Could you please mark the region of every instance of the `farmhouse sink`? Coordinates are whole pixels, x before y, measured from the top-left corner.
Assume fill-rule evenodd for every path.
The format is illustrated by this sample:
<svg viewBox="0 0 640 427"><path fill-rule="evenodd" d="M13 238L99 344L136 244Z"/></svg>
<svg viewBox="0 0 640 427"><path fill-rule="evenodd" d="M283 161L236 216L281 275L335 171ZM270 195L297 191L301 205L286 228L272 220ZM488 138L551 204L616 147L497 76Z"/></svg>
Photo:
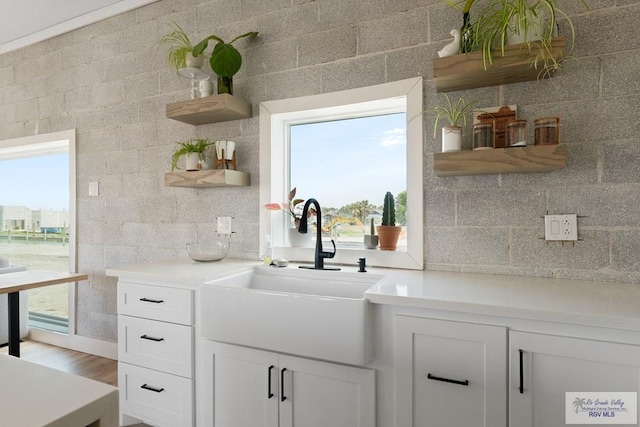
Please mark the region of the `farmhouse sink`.
<svg viewBox="0 0 640 427"><path fill-rule="evenodd" d="M368 301L364 298L364 292L381 280L382 276L365 273L355 273L258 266L234 275L208 282L202 289L201 302L201 334L206 339L248 346L280 352L364 366L370 360L371 332Z"/></svg>

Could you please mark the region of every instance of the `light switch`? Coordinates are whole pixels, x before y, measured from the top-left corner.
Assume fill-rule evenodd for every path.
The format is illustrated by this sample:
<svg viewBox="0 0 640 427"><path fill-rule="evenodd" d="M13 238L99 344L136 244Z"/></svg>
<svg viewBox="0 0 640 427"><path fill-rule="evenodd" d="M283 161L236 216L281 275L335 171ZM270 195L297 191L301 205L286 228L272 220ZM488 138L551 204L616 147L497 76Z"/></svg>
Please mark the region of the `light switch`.
<svg viewBox="0 0 640 427"><path fill-rule="evenodd" d="M568 215L545 215L545 240L550 241L577 241L577 215L573 214Z"/></svg>
<svg viewBox="0 0 640 427"><path fill-rule="evenodd" d="M99 194L99 182L97 181L91 181L93 182L89 182L89 196L92 197L97 197Z"/></svg>

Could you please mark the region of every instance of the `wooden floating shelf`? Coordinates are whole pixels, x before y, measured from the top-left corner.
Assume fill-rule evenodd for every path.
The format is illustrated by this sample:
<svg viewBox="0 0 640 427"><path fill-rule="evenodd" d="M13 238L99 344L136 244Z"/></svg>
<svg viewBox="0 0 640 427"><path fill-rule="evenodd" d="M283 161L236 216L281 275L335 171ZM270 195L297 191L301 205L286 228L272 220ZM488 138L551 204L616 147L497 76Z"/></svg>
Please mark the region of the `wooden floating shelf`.
<svg viewBox="0 0 640 427"><path fill-rule="evenodd" d="M438 92L443 92L537 80L540 77L551 77L547 74L539 75L544 62L541 57L538 61L538 69L532 65L538 55L543 55L538 42L530 42L530 49L527 43L505 46L504 57L499 49L493 49L493 63L485 69L482 51L454 55L449 57L433 59L433 72L435 85ZM557 59L564 55L565 39L562 35L552 39L552 54ZM545 52L545 56L549 58L550 54Z"/></svg>
<svg viewBox="0 0 640 427"><path fill-rule="evenodd" d="M174 187L197 188L232 187L250 186L250 175L244 172L226 169L224 170L207 170L199 171L179 172L165 173L165 186Z"/></svg>
<svg viewBox="0 0 640 427"><path fill-rule="evenodd" d="M557 145L533 146L480 150L442 153L434 153L433 167L435 175L442 177L468 175L523 173L548 172L563 168L566 164L566 147L562 143Z"/></svg>
<svg viewBox="0 0 640 427"><path fill-rule="evenodd" d="M252 112L251 105L241 99L229 94L220 94L211 96L173 103L166 105L166 116L171 119L194 125L200 125L240 119L249 118L252 116Z"/></svg>

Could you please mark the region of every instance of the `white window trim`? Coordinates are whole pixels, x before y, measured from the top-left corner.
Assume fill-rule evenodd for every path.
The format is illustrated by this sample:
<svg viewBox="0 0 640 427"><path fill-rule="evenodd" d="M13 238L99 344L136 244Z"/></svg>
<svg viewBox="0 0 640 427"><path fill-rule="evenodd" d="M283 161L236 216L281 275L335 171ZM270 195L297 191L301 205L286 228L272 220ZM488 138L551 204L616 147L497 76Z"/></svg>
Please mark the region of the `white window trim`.
<svg viewBox="0 0 640 427"><path fill-rule="evenodd" d="M69 272L77 272L77 232L76 203L77 199L76 186L76 129L72 129L63 131L7 140L0 141L0 159L9 159L28 156L37 156L66 153L69 155ZM77 334L76 303L77 283L70 283L68 304L69 316L68 334L33 328L29 329L29 338L34 340L117 360L117 344L82 336Z"/></svg>
<svg viewBox="0 0 640 427"><path fill-rule="evenodd" d="M309 121L308 117L329 119L349 112L359 103L357 112L352 117L361 117L383 111L390 112L393 105L400 110L406 109L407 125L406 133L407 143L406 153L407 157L407 229L412 231L407 237L407 251L388 251L339 248L335 257L327 262L356 265L359 257L367 257L367 265L409 269L423 269L424 264L423 247L423 140L423 88L422 77L418 77L379 85L343 91L260 103L260 204L285 201L288 193L289 171L289 150L284 138L291 124ZM274 235L273 257L298 261L313 262L314 248L293 248L283 245L277 236L283 236L286 223L286 215L279 215L262 207L260 211L260 252L265 248L267 235ZM382 195L386 189L381 189Z"/></svg>

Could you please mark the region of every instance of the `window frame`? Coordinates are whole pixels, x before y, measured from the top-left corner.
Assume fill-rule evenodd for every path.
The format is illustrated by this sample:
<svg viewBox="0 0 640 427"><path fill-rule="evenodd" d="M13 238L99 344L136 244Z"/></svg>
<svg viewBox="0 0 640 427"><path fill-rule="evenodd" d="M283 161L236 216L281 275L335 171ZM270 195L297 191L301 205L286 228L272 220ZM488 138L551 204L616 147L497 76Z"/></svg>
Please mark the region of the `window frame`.
<svg viewBox="0 0 640 427"><path fill-rule="evenodd" d="M76 133L75 129L63 131L0 141L0 159L13 159L23 157L33 157L57 154L68 153L69 171L69 225L68 230L69 272L77 272L77 244L76 191ZM65 335L73 336L76 332L76 283L68 283L68 331ZM32 327L30 331L30 335L39 337L59 333ZM45 338L40 340L48 342Z"/></svg>
<svg viewBox="0 0 640 427"><path fill-rule="evenodd" d="M423 85L422 76L404 80L337 92L264 102L260 103L260 204L285 201L289 191L289 156L289 125L304 123L350 117L361 117L392 112L405 111L407 120L406 128L407 202L407 248L403 251L388 251L346 248L339 248L332 263L356 265L359 257L366 257L369 265L385 267L422 270L424 266L423 245L424 240L423 215L423 194L424 188L423 165ZM264 250L267 234L272 236L273 258L284 258L293 261L313 262L314 248L294 248L283 245L287 217L262 208L260 212L260 251Z"/></svg>

